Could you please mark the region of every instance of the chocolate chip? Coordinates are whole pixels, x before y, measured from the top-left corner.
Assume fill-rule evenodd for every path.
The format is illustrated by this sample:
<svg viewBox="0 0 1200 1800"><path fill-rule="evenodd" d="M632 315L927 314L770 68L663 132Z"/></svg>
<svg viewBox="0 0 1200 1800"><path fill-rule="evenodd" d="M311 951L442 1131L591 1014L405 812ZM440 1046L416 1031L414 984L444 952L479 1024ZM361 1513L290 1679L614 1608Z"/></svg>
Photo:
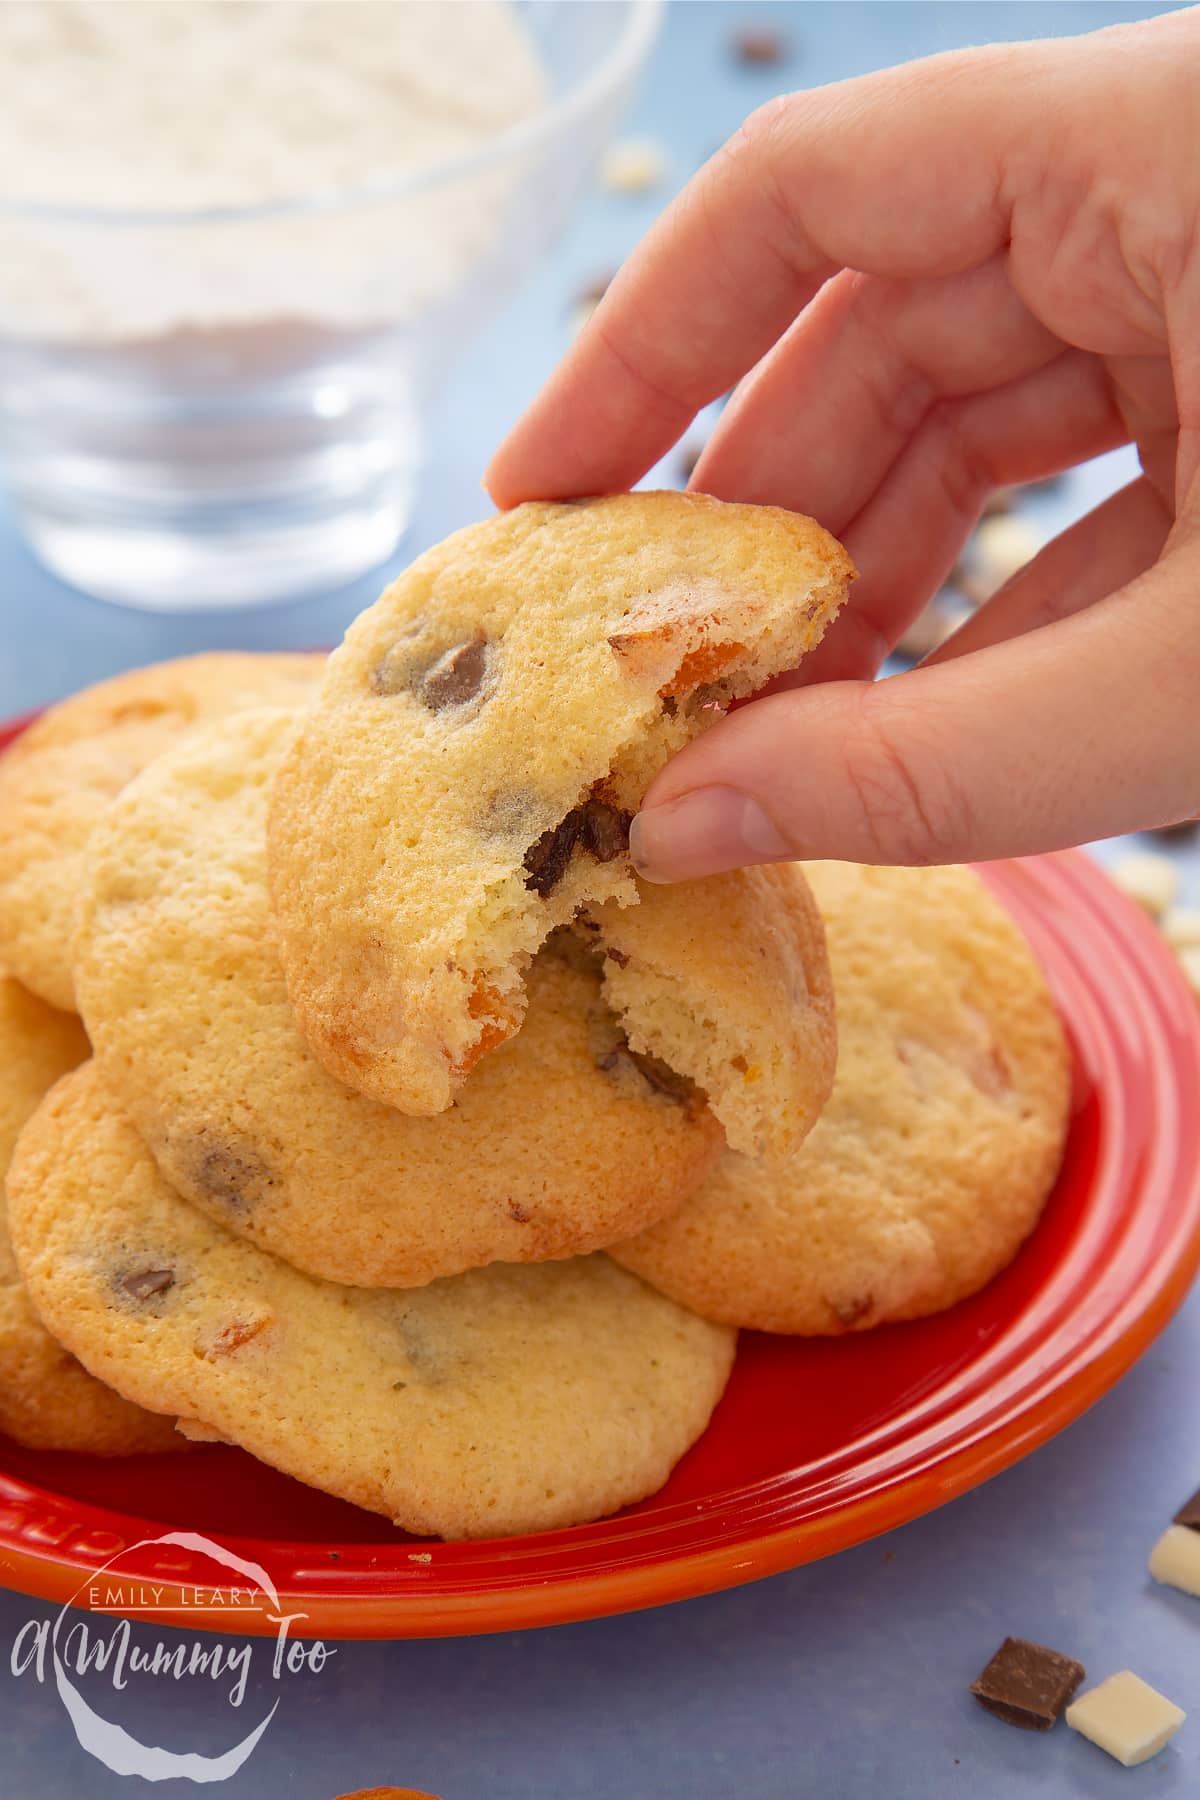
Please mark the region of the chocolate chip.
<svg viewBox="0 0 1200 1800"><path fill-rule="evenodd" d="M734 39L734 49L737 59L744 64L752 66L773 66L784 60L787 54L787 42L780 33L766 28L749 28L739 32Z"/></svg>
<svg viewBox="0 0 1200 1800"><path fill-rule="evenodd" d="M628 966L630 959L628 955L615 946L607 946L606 955L608 959L613 961L618 967L623 968Z"/></svg>
<svg viewBox="0 0 1200 1800"><path fill-rule="evenodd" d="M596 798L591 798L584 805L581 835L582 846L601 863L611 862L628 850L631 813Z"/></svg>
<svg viewBox="0 0 1200 1800"><path fill-rule="evenodd" d="M654 1091L678 1103L689 1103L695 1095L694 1084L687 1078L680 1075L659 1058L635 1051L626 1042L599 1058L598 1066L607 1073L618 1071L622 1066L634 1068Z"/></svg>
<svg viewBox="0 0 1200 1800"><path fill-rule="evenodd" d="M256 1202L273 1183L265 1164L251 1151L211 1137L201 1137L184 1164L191 1183L206 1196L232 1208L243 1209Z"/></svg>
<svg viewBox="0 0 1200 1800"><path fill-rule="evenodd" d="M478 696L489 673L490 647L487 638L478 636L430 657L429 653L421 654L417 647L419 630L410 632L397 640L368 676L371 691L384 698L410 692L434 713L463 706Z"/></svg>
<svg viewBox="0 0 1200 1800"><path fill-rule="evenodd" d="M1007 1637L981 1674L970 1686L970 1691L984 1708L1008 1723L1025 1729L1048 1730L1055 1722L1086 1675L1082 1664L1057 1652L1025 1640Z"/></svg>
<svg viewBox="0 0 1200 1800"><path fill-rule="evenodd" d="M436 713L466 704L477 697L487 675L489 658L487 640L476 638L447 652L430 667L416 685L416 694L430 710Z"/></svg>
<svg viewBox="0 0 1200 1800"><path fill-rule="evenodd" d="M142 1301L166 1292L175 1284L175 1272L169 1268L139 1270L124 1276L119 1283L121 1291L133 1300Z"/></svg>
<svg viewBox="0 0 1200 1800"><path fill-rule="evenodd" d="M581 847L601 863L610 862L627 850L631 814L592 796L582 806L572 809L557 826L542 834L525 854L526 885L543 898L548 897L562 880L576 848Z"/></svg>
<svg viewBox="0 0 1200 1800"><path fill-rule="evenodd" d="M526 885L544 899L556 888L565 873L580 837L582 826L582 811L576 809L566 815L559 825L542 834L525 854Z"/></svg>

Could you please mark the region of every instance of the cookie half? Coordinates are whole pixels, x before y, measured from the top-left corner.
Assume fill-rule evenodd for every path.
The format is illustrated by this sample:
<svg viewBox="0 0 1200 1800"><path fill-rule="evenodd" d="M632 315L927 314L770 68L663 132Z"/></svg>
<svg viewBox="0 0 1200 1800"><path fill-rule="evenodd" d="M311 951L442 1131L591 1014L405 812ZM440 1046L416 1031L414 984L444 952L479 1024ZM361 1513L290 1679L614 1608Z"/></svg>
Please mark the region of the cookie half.
<svg viewBox="0 0 1200 1800"><path fill-rule="evenodd" d="M829 863L803 865L824 916L838 1010L839 1064L831 1101L799 1153L791 1159L751 1159L728 1152L700 1192L671 1217L612 1252L625 1266L708 1318L773 1332L823 1336L933 1313L977 1291L1011 1260L1039 1218L1062 1159L1070 1105L1070 1056L1052 1000L1025 940L976 875L964 868L886 869Z"/></svg>
<svg viewBox="0 0 1200 1800"><path fill-rule="evenodd" d="M661 1218L700 1183L724 1145L720 1128L692 1082L633 1049L602 993L602 962L560 936L543 950L530 974L530 1009L524 1031L482 1066L451 1111L435 1119L414 1119L370 1099L331 1077L307 1048L290 1009L265 888L266 793L291 723L289 712L259 709L207 726L145 771L115 801L93 835L76 939L77 986L98 1062L173 1186L210 1216L308 1272L350 1284L409 1287L494 1261L537 1261L591 1251Z"/></svg>
<svg viewBox="0 0 1200 1800"><path fill-rule="evenodd" d="M93 825L109 800L138 772L200 719L222 715L247 705L298 704L312 689L325 658L306 654L211 653L137 669L93 686L46 710L0 758L0 961L31 990L60 1009L75 1008L69 953L73 911L83 856Z"/></svg>
<svg viewBox="0 0 1200 1800"><path fill-rule="evenodd" d="M706 1424L732 1367L736 1336L675 1306L601 1255L534 1267L494 1266L410 1292L349 1289L312 1279L231 1235L174 1195L90 1063L57 1087L25 1131L11 1170L12 1231L21 1269L40 1310L92 1371L144 1405L194 1421L296 1477L428 1535L475 1537L554 1529L600 1517L655 1491Z"/></svg>
<svg viewBox="0 0 1200 1800"><path fill-rule="evenodd" d="M0 976L0 1431L31 1448L114 1455L182 1448L168 1421L139 1409L93 1378L47 1331L33 1309L19 1275L7 1229L4 1176L21 1129L53 1084L89 1056L88 1040L78 1019L49 1007L11 978Z"/></svg>
<svg viewBox="0 0 1200 1800"><path fill-rule="evenodd" d="M289 991L303 1031L324 1065L344 1082L414 1115L445 1111L472 1068L519 1029L527 1004L523 977L539 944L584 905L638 901L627 850L628 822L650 780L672 753L774 674L800 662L838 610L854 570L839 544L812 521L777 509L728 504L696 494L636 493L570 503L529 503L460 532L418 559L353 626L329 662L314 708L304 716L274 784L270 834L272 888Z"/></svg>

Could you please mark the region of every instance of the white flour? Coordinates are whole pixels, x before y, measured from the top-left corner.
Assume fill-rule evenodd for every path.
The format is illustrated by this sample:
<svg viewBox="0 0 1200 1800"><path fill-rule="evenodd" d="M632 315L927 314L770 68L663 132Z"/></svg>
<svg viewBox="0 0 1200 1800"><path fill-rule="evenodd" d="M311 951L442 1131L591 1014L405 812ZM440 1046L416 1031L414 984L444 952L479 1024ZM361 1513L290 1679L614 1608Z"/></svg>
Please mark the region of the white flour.
<svg viewBox="0 0 1200 1800"><path fill-rule="evenodd" d="M445 295L497 237L521 172L520 165L476 172L426 195L393 198L388 182L479 146L544 105L547 83L520 17L504 0L0 0L0 332L92 342L297 316L339 327L403 322ZM128 213L252 207L340 194L357 194L354 204L225 224L68 222L21 214L22 206L116 209Z"/></svg>

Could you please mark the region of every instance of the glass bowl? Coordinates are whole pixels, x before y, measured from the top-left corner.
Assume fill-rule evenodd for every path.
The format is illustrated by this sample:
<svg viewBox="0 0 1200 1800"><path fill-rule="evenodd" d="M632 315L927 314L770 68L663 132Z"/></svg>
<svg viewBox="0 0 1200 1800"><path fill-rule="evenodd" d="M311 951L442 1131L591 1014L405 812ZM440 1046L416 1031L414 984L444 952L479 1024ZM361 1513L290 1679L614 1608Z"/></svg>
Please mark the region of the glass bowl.
<svg viewBox="0 0 1200 1800"><path fill-rule="evenodd" d="M389 556L407 523L422 453L422 422L432 393L472 330L519 282L565 220L620 118L655 37L662 0L518 0L517 8L544 67L548 93L543 109L473 150L386 181L247 208L166 212L124 212L25 205L0 206L0 472L34 553L64 581L105 599L154 610L227 608L293 597L349 581Z"/></svg>

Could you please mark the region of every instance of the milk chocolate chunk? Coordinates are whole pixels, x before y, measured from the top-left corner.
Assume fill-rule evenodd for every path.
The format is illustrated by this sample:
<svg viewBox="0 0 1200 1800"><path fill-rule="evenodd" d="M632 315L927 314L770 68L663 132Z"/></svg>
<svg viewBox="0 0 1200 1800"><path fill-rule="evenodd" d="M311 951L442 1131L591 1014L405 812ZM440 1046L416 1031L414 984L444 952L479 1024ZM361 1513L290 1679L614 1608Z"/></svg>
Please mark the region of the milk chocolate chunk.
<svg viewBox="0 0 1200 1800"><path fill-rule="evenodd" d="M696 1094L695 1085L687 1077L680 1075L659 1058L633 1050L626 1042L622 1042L598 1059L598 1066L607 1073L613 1073L625 1067L635 1070L652 1090L679 1104L688 1104Z"/></svg>
<svg viewBox="0 0 1200 1800"><path fill-rule="evenodd" d="M1173 1524L1184 1526L1200 1531L1200 1488L1183 1504L1174 1516Z"/></svg>
<svg viewBox="0 0 1200 1800"><path fill-rule="evenodd" d="M133 1272L123 1277L119 1285L124 1293L134 1300L142 1301L165 1292L174 1285L175 1278L174 1271L170 1269L146 1269Z"/></svg>
<svg viewBox="0 0 1200 1800"><path fill-rule="evenodd" d="M465 704L477 696L487 674L488 646L484 639L478 638L448 651L427 671L417 687L418 696L431 711L438 712Z"/></svg>
<svg viewBox="0 0 1200 1800"><path fill-rule="evenodd" d="M582 825L582 809L574 809L555 827L541 835L527 851L524 860L527 887L533 889L543 899L549 896L561 881L579 839Z"/></svg>
<svg viewBox="0 0 1200 1800"><path fill-rule="evenodd" d="M1053 1726L1086 1675L1081 1663L1052 1650L1023 1639L1007 1637L970 1689L981 1705L1000 1719L1024 1729L1047 1730Z"/></svg>
<svg viewBox="0 0 1200 1800"><path fill-rule="evenodd" d="M628 849L631 814L597 798L591 798L583 806L580 840L584 848L601 863L611 862Z"/></svg>
<svg viewBox="0 0 1200 1800"><path fill-rule="evenodd" d="M545 899L556 888L565 873L576 848L580 847L602 863L610 862L627 850L631 815L605 801L593 797L574 809L555 827L541 835L525 854L526 885Z"/></svg>

